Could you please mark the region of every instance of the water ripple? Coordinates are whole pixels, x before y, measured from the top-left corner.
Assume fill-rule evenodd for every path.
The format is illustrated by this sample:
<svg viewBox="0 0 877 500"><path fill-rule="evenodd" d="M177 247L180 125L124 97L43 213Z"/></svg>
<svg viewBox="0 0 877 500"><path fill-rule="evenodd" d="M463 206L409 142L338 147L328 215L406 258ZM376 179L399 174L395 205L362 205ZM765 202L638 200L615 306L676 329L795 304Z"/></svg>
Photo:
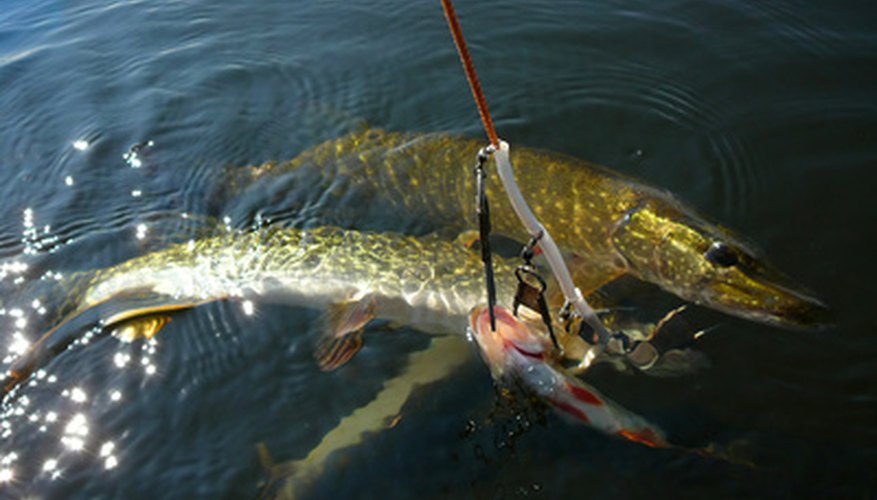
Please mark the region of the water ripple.
<svg viewBox="0 0 877 500"><path fill-rule="evenodd" d="M703 137L706 145L705 164L688 166L675 164L663 165L664 169L692 169L691 175L699 179L699 183L718 185L720 190L719 202L723 213L745 215L747 208L762 196L762 178L753 166L750 154L742 142L731 132L726 119L684 84L669 77L663 77L653 68L637 63L615 63L610 65L591 65L586 76L580 75L564 87L558 99L584 109L597 106L628 110L635 115L655 115L693 135ZM674 178L680 174L674 171Z"/></svg>
<svg viewBox="0 0 877 500"><path fill-rule="evenodd" d="M759 17L770 29L772 34L788 40L794 49L807 51L815 55L826 56L842 53L849 53L849 46L844 40L844 36L835 32L824 23L821 25L809 20L815 16L807 16L801 12L807 9L812 9L814 5L802 4L796 5L791 2L779 2L767 0L751 0L750 4L757 12ZM819 17L824 21L825 15Z"/></svg>

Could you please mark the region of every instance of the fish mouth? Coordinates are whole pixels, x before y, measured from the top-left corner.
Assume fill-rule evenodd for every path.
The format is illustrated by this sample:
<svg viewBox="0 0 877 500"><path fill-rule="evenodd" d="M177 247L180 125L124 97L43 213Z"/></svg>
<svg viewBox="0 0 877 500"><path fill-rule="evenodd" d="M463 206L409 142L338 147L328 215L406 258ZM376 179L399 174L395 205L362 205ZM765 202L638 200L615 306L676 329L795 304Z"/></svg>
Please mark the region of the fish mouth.
<svg viewBox="0 0 877 500"><path fill-rule="evenodd" d="M469 317L469 328L474 332L478 331L477 325L479 316L483 313L487 306L475 306L470 310Z"/></svg>
<svg viewBox="0 0 877 500"><path fill-rule="evenodd" d="M748 311L749 317L774 326L794 330L824 330L833 326L831 309L818 299L810 297L802 297L792 303L786 303L775 308ZM736 315L747 317L747 311L742 313L738 310ZM733 314L735 311L727 311Z"/></svg>
<svg viewBox="0 0 877 500"><path fill-rule="evenodd" d="M480 305L475 307L470 311L469 318L469 325L470 329L476 337L492 334L501 335L503 326L516 325L520 322L507 310L504 307L498 306L493 307L496 329L491 328L490 315L487 305Z"/></svg>
<svg viewBox="0 0 877 500"><path fill-rule="evenodd" d="M488 306L478 306L471 311L469 318L470 330L481 355L489 367L492 374L497 379L516 370L520 363L525 363L529 366L546 361L547 339L514 316L510 311L501 306L494 306L495 330L491 328L490 313Z"/></svg>
<svg viewBox="0 0 877 500"><path fill-rule="evenodd" d="M833 325L831 309L822 301L801 287L775 280L758 279L759 286L743 286L730 282L717 283L706 289L698 302L709 307L714 308L727 314L791 330L821 330L829 328Z"/></svg>
<svg viewBox="0 0 877 500"><path fill-rule="evenodd" d="M708 222L688 209L665 200L651 199L635 207L622 218L613 230L612 241L616 252L631 273L684 299L738 317L789 329L804 330L821 329L831 325L830 310L824 303L766 261L757 247L726 229Z"/></svg>
<svg viewBox="0 0 877 500"><path fill-rule="evenodd" d="M505 343L502 334L503 324L498 316L504 309L495 306L494 311L496 317L496 331L492 330L488 306L476 306L471 311L469 317L469 333L477 346L480 355L486 363L494 377L502 376L504 371L502 367L505 359Z"/></svg>

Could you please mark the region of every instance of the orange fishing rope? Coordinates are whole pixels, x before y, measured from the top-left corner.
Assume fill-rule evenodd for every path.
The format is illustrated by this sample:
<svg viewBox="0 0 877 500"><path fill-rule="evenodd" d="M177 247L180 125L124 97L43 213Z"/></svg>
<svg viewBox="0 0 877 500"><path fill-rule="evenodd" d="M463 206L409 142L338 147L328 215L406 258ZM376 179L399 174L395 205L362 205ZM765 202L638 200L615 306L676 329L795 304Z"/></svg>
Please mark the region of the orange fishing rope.
<svg viewBox="0 0 877 500"><path fill-rule="evenodd" d="M495 131L485 98L482 91L474 66L472 62L451 0L442 0L442 6L460 58L464 68L472 94L478 108L480 116L489 139L490 143L495 147L499 147L499 140Z"/></svg>

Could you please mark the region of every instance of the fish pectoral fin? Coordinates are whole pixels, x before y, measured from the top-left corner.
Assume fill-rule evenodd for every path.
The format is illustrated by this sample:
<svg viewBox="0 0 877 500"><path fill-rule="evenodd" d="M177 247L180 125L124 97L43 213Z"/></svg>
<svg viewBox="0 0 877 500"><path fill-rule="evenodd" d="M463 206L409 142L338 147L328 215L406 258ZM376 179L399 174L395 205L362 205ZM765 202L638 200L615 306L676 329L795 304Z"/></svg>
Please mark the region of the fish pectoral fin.
<svg viewBox="0 0 877 500"><path fill-rule="evenodd" d="M341 337L331 338L324 338L318 343L315 349L315 357L319 367L323 371L333 371L347 363L361 348L363 344L361 329L356 331L345 334Z"/></svg>
<svg viewBox="0 0 877 500"><path fill-rule="evenodd" d="M363 344L362 331L366 324L374 318L375 301L370 296L360 300L346 302L330 306L325 315L323 328L315 346L314 356L320 369L324 371L332 371L342 366L348 361L359 351Z"/></svg>

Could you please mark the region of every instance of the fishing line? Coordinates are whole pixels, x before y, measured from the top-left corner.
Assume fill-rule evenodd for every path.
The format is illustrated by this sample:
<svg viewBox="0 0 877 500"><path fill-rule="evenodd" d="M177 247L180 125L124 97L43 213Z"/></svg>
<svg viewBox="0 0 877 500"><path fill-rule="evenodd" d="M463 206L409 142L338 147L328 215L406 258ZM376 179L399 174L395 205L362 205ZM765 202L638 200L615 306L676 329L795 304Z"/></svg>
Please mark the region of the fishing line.
<svg viewBox="0 0 877 500"><path fill-rule="evenodd" d="M494 147L499 147L499 140L494 128L491 116L474 67L451 0L442 0L442 4L446 18L467 78L473 97L475 101L483 124L491 145Z"/></svg>
<svg viewBox="0 0 877 500"><path fill-rule="evenodd" d="M552 272L555 276L566 300L594 331L599 339L599 348L589 351L589 361L605 346L612 334L601 321L594 310L588 305L581 292L575 285L560 252L549 233L536 218L524 199L515 181L509 158L509 145L498 138L478 79L451 0L442 0L443 9L459 56L483 124L486 131L501 180L514 210L531 236L541 238L539 244ZM492 281L492 268L489 257L484 259L488 283ZM492 304L489 308L492 331L494 331L494 314ZM484 233L484 216L480 215L480 224ZM481 203L483 193L479 193L479 208ZM488 284L488 291L492 287Z"/></svg>

